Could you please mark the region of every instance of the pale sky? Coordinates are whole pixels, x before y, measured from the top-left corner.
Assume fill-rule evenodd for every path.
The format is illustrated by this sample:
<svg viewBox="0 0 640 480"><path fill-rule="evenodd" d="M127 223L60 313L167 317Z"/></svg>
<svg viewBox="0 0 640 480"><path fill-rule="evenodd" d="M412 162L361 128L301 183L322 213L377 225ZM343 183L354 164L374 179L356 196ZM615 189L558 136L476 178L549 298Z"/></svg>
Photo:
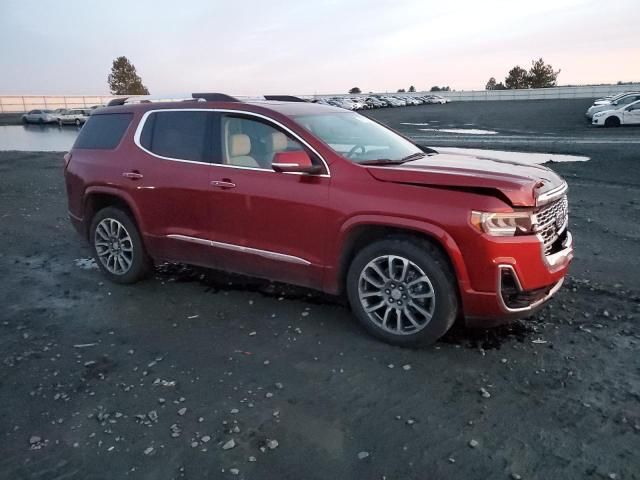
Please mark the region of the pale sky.
<svg viewBox="0 0 640 480"><path fill-rule="evenodd" d="M215 91L239 95L341 93L356 85L364 91L394 91L414 85L420 91L435 85L447 85L456 90L482 89L491 75L500 82L514 64L529 68L532 59L541 57L561 71L558 84L613 83L620 81L640 81L640 0L437 0L335 0L306 2L302 0L125 0L60 0L56 1L0 0L0 94L108 94L107 76L114 58L123 55L130 58L152 95L201 91Z"/></svg>

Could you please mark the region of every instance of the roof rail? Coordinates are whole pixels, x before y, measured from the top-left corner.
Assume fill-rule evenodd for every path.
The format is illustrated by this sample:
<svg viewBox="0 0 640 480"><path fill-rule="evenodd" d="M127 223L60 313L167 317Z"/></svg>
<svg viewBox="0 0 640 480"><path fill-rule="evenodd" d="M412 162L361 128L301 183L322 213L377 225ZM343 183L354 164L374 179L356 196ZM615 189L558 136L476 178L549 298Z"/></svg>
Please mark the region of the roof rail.
<svg viewBox="0 0 640 480"><path fill-rule="evenodd" d="M115 106L124 105L128 97L121 97L123 98L118 98L110 100L107 104L108 107L113 106Z"/></svg>
<svg viewBox="0 0 640 480"><path fill-rule="evenodd" d="M192 97L195 99L203 99L207 101L222 101L235 102L239 102L240 100L236 98L226 94L220 93L192 93Z"/></svg>
<svg viewBox="0 0 640 480"><path fill-rule="evenodd" d="M264 95L264 98L267 100L286 101L289 102L306 102L306 100L299 97L288 95Z"/></svg>

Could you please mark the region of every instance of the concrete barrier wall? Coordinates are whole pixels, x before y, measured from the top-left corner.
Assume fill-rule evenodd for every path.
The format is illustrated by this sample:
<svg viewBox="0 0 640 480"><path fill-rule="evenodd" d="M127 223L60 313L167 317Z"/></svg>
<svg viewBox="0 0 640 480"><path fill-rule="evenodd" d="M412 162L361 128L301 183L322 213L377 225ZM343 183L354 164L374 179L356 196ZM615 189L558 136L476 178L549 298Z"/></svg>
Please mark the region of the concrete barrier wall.
<svg viewBox="0 0 640 480"><path fill-rule="evenodd" d="M626 91L640 91L640 83L624 85L616 85L557 87L540 89L460 91L444 92L433 92L454 101L489 101L512 100L560 99L583 98L597 98ZM119 96L0 96L0 113L20 113L35 109L80 108L86 108L96 105L105 105L110 100ZM345 96L354 96L345 94L334 94L332 95L299 95L304 98L323 98ZM416 93L403 93L403 95L424 95L432 92L415 92ZM373 95L394 95L394 92L380 92ZM364 93L360 95L370 95Z"/></svg>
<svg viewBox="0 0 640 480"><path fill-rule="evenodd" d="M427 92L401 93L401 95L418 96L422 96L428 94L435 94L448 98L452 101L484 101L517 100L556 99L587 98L599 98L608 95L620 93L627 91L640 91L640 83L622 85L581 86L571 87L557 87L537 89L502 90L457 91L445 92ZM324 98L342 96L354 96L352 95L339 94L335 95L326 95L304 96L310 98ZM375 93L372 95L395 95L395 92L387 92L385 93ZM364 93L360 95L371 95Z"/></svg>

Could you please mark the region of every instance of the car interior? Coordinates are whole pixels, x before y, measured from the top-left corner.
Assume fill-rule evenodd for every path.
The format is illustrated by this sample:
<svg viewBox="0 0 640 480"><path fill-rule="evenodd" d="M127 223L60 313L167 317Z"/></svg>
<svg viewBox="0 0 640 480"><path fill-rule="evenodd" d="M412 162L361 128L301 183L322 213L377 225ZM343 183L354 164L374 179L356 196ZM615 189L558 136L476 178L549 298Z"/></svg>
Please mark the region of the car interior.
<svg viewBox="0 0 640 480"><path fill-rule="evenodd" d="M224 117L222 126L224 141L224 163L230 165L255 168L271 169L272 162L276 153L286 151L300 151L304 148L297 142L268 124L258 121L235 117Z"/></svg>

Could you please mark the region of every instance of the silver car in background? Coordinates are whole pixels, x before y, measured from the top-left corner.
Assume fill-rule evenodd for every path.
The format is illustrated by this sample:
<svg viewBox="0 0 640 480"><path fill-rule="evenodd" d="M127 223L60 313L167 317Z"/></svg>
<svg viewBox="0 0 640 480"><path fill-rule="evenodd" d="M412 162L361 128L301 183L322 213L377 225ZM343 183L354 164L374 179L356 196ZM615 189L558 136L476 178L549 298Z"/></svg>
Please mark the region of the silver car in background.
<svg viewBox="0 0 640 480"><path fill-rule="evenodd" d="M80 126L86 122L90 115L90 111L86 109L69 109L56 115L57 119L57 123L61 126L67 124L73 124L77 126Z"/></svg>
<svg viewBox="0 0 640 480"><path fill-rule="evenodd" d="M34 123L41 124L56 123L57 119L54 113L50 110L36 109L23 114L21 118L23 123Z"/></svg>

